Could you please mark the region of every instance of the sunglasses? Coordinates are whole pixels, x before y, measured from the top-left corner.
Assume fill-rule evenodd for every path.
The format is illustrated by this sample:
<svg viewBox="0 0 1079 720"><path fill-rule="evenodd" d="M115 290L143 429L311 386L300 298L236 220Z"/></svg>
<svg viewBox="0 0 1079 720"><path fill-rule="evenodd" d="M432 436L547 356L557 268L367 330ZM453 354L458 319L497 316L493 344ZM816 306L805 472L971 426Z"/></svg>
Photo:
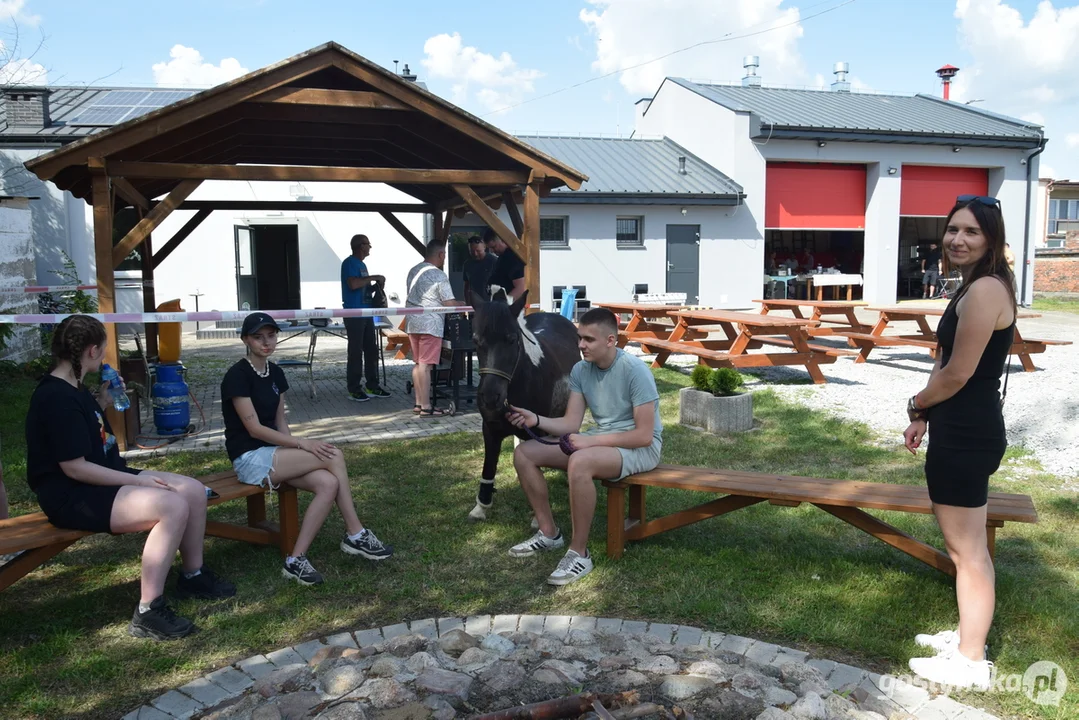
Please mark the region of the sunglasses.
<svg viewBox="0 0 1079 720"><path fill-rule="evenodd" d="M981 196L970 194L966 194L960 195L956 198L956 203L966 203L977 202L988 207L995 207L1002 210L1001 204L998 198L987 196Z"/></svg>

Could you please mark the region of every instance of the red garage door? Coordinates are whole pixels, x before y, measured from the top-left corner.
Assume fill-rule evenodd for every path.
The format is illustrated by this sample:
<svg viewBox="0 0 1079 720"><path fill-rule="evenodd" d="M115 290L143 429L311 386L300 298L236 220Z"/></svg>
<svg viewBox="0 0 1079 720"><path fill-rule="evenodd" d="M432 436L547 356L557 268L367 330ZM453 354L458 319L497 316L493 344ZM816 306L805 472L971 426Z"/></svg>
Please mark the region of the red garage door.
<svg viewBox="0 0 1079 720"><path fill-rule="evenodd" d="M946 216L954 205L956 197L963 194L988 195L988 174L987 169L904 165L902 170L900 214L904 216Z"/></svg>
<svg viewBox="0 0 1079 720"><path fill-rule="evenodd" d="M766 197L765 224L767 229L864 229L866 200L866 170L864 165L793 163L768 163L766 173Z"/></svg>

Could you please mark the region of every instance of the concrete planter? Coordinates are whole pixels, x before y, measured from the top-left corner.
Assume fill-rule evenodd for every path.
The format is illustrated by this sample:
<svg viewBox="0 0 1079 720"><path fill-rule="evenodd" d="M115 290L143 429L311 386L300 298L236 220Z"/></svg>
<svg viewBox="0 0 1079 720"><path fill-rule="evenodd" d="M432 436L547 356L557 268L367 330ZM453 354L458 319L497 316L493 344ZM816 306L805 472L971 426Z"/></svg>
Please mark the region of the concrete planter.
<svg viewBox="0 0 1079 720"><path fill-rule="evenodd" d="M714 434L740 432L752 429L753 425L752 394L747 392L732 396L714 396L710 393L691 388L682 388L680 394L679 422L684 425L700 428Z"/></svg>

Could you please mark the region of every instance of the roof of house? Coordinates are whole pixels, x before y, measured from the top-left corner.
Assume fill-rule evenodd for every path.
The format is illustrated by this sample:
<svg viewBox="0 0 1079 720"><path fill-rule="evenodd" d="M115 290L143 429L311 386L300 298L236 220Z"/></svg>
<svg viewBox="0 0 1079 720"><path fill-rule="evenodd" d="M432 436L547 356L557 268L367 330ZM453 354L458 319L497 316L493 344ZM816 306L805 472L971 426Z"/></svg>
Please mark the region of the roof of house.
<svg viewBox="0 0 1079 720"><path fill-rule="evenodd" d="M53 137L60 142L67 142L99 132L121 122L157 109L166 104L195 95L199 90L172 88L154 88L52 86L32 90L48 92L49 125L39 128L14 127L9 124L6 103L0 103L0 135L25 137L32 136ZM110 104L118 101L120 93L129 94L123 106ZM96 118L87 114L95 105ZM130 108L121 112L120 107ZM126 102L135 99L135 104Z"/></svg>
<svg viewBox="0 0 1079 720"><path fill-rule="evenodd" d="M1040 126L964 104L945 100L929 95L892 95L869 93L702 84L679 78L666 78L679 85L733 111L749 112L759 118L760 130L755 134L774 137L855 139L864 141L946 143L1011 147L1035 147L1042 142L1043 134Z"/></svg>
<svg viewBox="0 0 1079 720"><path fill-rule="evenodd" d="M566 192L561 188L555 189L545 201L579 202L620 201L654 203L658 200L694 201L711 204L737 204L744 195L742 187L723 173L668 138L653 139L537 136L519 136L520 140L588 175L589 179L575 192ZM680 158L685 158L685 173L680 172Z"/></svg>

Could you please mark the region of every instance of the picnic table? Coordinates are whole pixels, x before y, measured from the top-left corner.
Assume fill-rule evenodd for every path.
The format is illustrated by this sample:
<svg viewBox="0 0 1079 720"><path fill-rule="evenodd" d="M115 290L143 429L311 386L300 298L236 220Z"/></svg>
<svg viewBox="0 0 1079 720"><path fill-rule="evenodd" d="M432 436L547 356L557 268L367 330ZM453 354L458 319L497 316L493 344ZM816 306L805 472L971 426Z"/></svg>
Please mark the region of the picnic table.
<svg viewBox="0 0 1079 720"><path fill-rule="evenodd" d="M677 305L667 304L602 302L595 305L608 309L617 316L626 315L630 316L624 327L620 326L618 336L618 346L623 347L631 340L638 341L642 339L650 339L655 340L668 338L672 330L672 326L669 322L669 312ZM656 322L661 319L668 322Z"/></svg>
<svg viewBox="0 0 1079 720"><path fill-rule="evenodd" d="M675 310L667 313L675 319L675 327L666 340L643 338L638 340L644 352L656 355L652 367L662 367L672 353L687 354L697 356L700 363L715 367L750 367L792 365L805 365L814 383L827 382L818 365L832 363L839 357L857 354L852 351L810 344L808 329L817 325L817 321L801 318L790 318L724 310ZM794 349L793 353L763 353L747 354L747 350L762 348L765 344ZM720 329L726 337L722 339L708 339L709 332Z"/></svg>
<svg viewBox="0 0 1079 720"><path fill-rule="evenodd" d="M841 328L816 326L808 329L809 336L833 335L840 329L863 333L870 331L870 326L862 324L855 315L855 309L868 304L860 301L836 301L784 299L762 299L752 301L762 305L761 315L766 315L773 311L790 311L795 318L804 318L801 307L812 307L811 320L820 323L830 323L841 326Z"/></svg>
<svg viewBox="0 0 1079 720"><path fill-rule="evenodd" d="M837 331L838 335L847 336L849 346L859 348L859 355L854 361L858 363L864 363L875 346L909 346L929 349L931 356L935 358L938 341L936 333L927 322L927 317L941 317L946 308L936 307L898 306L891 307L866 308L871 311L879 313L879 318L869 333ZM1016 323L1013 342L1009 355L1017 355L1026 373L1036 370L1030 355L1044 352L1049 345L1071 345L1071 341L1024 338ZM884 332L892 322L915 322L919 330L915 333L885 336ZM1018 311L1016 319L1028 319L1042 317L1038 312Z"/></svg>

